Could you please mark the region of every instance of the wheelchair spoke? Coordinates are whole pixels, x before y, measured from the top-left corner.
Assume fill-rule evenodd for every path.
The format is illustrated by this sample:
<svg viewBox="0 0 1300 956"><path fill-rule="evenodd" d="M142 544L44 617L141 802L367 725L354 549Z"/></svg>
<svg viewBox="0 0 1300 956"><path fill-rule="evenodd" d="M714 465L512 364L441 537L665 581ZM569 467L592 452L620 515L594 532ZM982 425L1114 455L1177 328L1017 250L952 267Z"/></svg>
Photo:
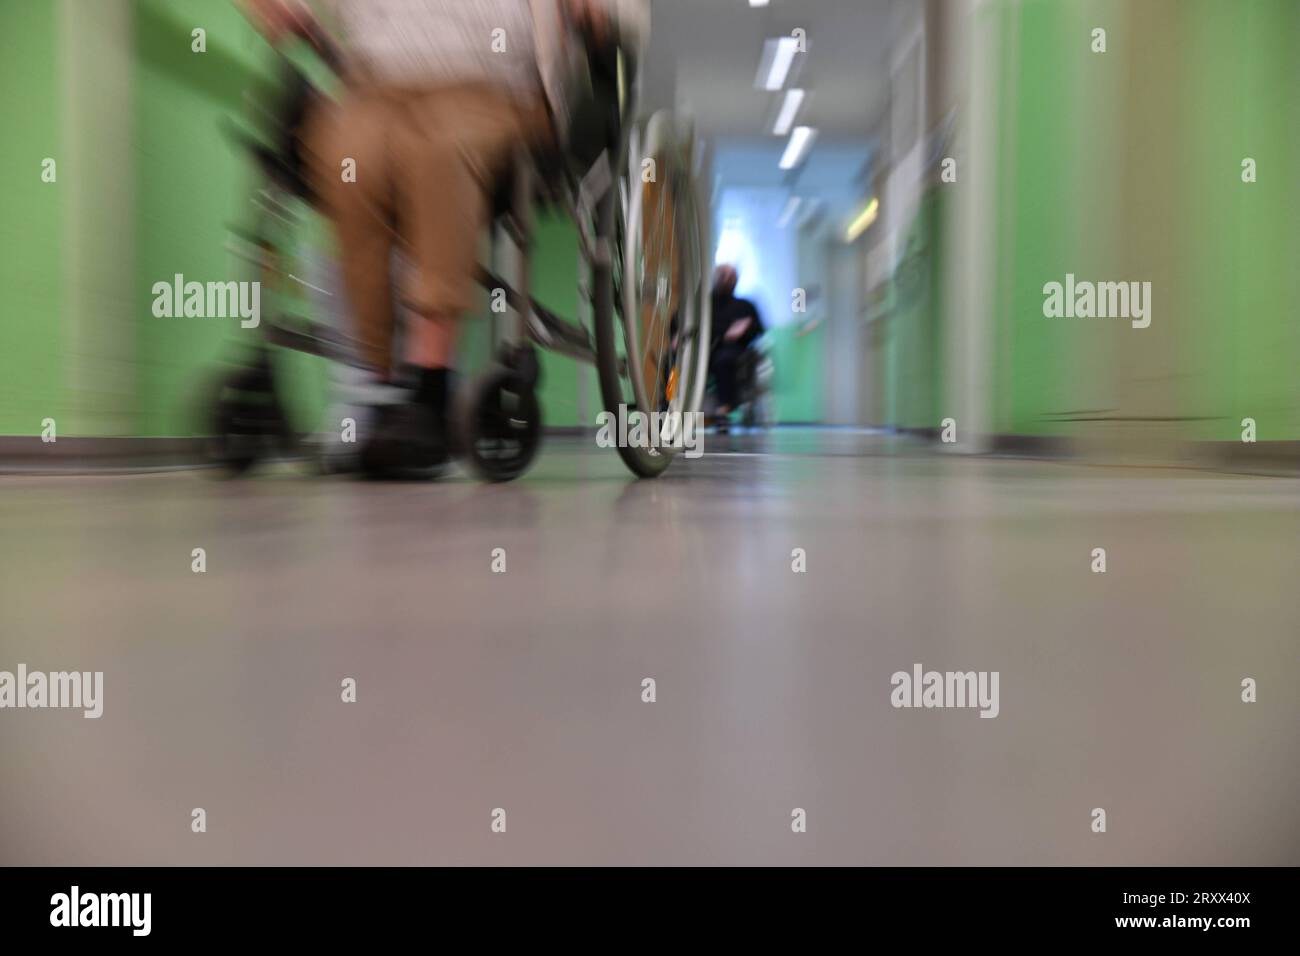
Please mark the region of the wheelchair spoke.
<svg viewBox="0 0 1300 956"><path fill-rule="evenodd" d="M654 198L655 216L644 220L647 278L653 282L653 294L647 294L643 300L642 360L649 411L664 410L672 403L667 397L673 369L672 360L676 353L671 325L678 310L681 267L677 260L676 223L674 197L670 180L646 185L646 192L653 188L657 194Z"/></svg>

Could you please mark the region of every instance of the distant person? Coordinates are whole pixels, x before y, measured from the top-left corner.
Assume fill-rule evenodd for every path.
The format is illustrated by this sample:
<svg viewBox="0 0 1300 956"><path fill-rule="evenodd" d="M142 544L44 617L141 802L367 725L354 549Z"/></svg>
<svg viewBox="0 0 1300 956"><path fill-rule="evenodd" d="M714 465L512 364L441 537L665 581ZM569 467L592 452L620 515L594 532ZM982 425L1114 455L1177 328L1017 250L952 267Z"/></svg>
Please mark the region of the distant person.
<svg viewBox="0 0 1300 956"><path fill-rule="evenodd" d="M754 342L764 334L765 327L753 302L734 295L738 279L736 266L725 264L717 267L714 274L712 301L712 339L710 357L710 371L718 404L717 411L725 428L727 417L741 402L739 369L743 357Z"/></svg>

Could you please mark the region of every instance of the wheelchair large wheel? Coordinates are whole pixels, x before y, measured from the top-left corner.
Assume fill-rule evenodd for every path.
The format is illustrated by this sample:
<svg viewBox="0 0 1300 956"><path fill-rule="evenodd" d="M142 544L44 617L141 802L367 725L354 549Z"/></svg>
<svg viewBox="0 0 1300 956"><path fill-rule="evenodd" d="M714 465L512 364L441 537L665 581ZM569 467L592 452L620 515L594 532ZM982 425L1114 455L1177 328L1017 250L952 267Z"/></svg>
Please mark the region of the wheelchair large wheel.
<svg viewBox="0 0 1300 956"><path fill-rule="evenodd" d="M494 366L470 385L459 413L459 437L466 463L480 479L495 482L511 481L521 476L534 460L541 443L541 412L534 385L520 383L515 371Z"/></svg>
<svg viewBox="0 0 1300 956"><path fill-rule="evenodd" d="M641 478L661 475L681 447L684 415L698 416L704 393L710 337L709 249L703 209L698 201L693 176L693 138L682 133L671 114L660 111L632 135L616 189L611 189L597 209L597 233L612 251L611 262L594 266L593 299L598 371L605 410L617 418L623 405L628 418L659 412L659 419L648 418L646 430L650 438L642 448L620 441L619 454L630 469Z"/></svg>

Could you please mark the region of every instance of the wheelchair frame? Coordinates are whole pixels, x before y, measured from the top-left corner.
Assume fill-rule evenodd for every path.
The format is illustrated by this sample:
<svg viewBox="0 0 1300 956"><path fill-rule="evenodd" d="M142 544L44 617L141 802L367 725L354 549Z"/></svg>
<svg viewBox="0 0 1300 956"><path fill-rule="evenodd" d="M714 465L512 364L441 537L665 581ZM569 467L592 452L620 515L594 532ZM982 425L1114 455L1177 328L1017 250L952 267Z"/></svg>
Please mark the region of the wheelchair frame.
<svg viewBox="0 0 1300 956"><path fill-rule="evenodd" d="M595 314L599 282L612 283L616 258L626 260L611 219L625 227L630 204L640 207L639 194L613 195L634 134L635 122L627 122L635 103L635 84L628 83L626 103L616 103L618 128L608 131L599 154L580 177L573 169L576 160L568 152L555 156L557 169L541 170L539 159L528 150L519 150L511 165L507 208L493 222L518 250L516 283L510 283L497 270L499 243L494 235L492 268L480 266L476 279L485 290L503 292L511 320L502 327L495 311L490 314L498 364L480 377L459 417L462 444L474 471L487 480L508 480L524 473L540 444L540 413L534 393L541 373L534 345L600 368L603 404L612 411L611 378L631 377L636 393L647 396L642 371L625 356L602 363L601 323L613 321ZM589 278L580 284L579 295L593 304L595 335L580 323L556 315L531 298L531 247L536 200L557 199L577 227L579 253ZM704 279L705 234L693 182L693 170L688 169L687 223L694 221L699 248L682 253L698 255L700 295L694 322L685 339L695 344L685 360L696 365L690 394L677 403L698 411L707 375L709 328L707 283ZM291 326L274 314L263 325L263 342L347 364L358 362L349 338L316 322L298 321ZM300 178L296 190L285 159L247 139L272 188L261 189L255 201L265 213L286 220L291 208L275 190L307 196ZM483 430L484 414L504 396L514 396L509 407L494 413L493 425L508 430L514 453L480 454L476 441ZM656 476L669 464L672 444L647 450L619 448L623 459L638 476ZM264 387L274 393L269 361L264 355L234 388ZM214 456L237 472L249 467L258 455L226 449ZM335 71L340 59L327 42L312 41ZM678 313L672 314L672 353L680 352L678 318L682 306L679 289ZM269 429L263 421L256 429L288 442L286 423ZM612 289L604 310L617 309L622 298ZM625 337L634 330L625 299L623 304ZM676 147L693 154L693 135ZM252 243L266 250L265 236L258 234ZM614 339L605 339L604 351L615 351ZM672 121L656 115L650 122L673 125ZM612 202L621 202L622 210L601 209ZM654 402L639 400L636 407L661 403L661 395ZM218 413L218 427L232 418ZM296 69L295 80L312 88ZM673 208L673 229L682 210Z"/></svg>

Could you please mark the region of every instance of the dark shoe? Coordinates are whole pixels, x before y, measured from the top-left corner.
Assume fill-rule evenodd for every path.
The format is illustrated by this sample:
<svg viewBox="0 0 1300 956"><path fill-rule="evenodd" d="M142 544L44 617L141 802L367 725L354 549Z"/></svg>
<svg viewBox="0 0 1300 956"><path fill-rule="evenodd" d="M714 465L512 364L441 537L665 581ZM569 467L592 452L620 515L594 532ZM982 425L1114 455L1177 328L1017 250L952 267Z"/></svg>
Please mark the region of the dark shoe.
<svg viewBox="0 0 1300 956"><path fill-rule="evenodd" d="M450 462L445 421L424 402L409 401L400 404L380 406L377 410L373 429L361 452L361 467L367 476L383 480L427 480L438 477L445 472Z"/></svg>
<svg viewBox="0 0 1300 956"><path fill-rule="evenodd" d="M417 371L414 401L431 409L437 418L445 449L452 456L460 455L461 451L458 447L457 435L452 416L454 404L453 397L456 385L455 371L444 368L437 369L421 369Z"/></svg>

